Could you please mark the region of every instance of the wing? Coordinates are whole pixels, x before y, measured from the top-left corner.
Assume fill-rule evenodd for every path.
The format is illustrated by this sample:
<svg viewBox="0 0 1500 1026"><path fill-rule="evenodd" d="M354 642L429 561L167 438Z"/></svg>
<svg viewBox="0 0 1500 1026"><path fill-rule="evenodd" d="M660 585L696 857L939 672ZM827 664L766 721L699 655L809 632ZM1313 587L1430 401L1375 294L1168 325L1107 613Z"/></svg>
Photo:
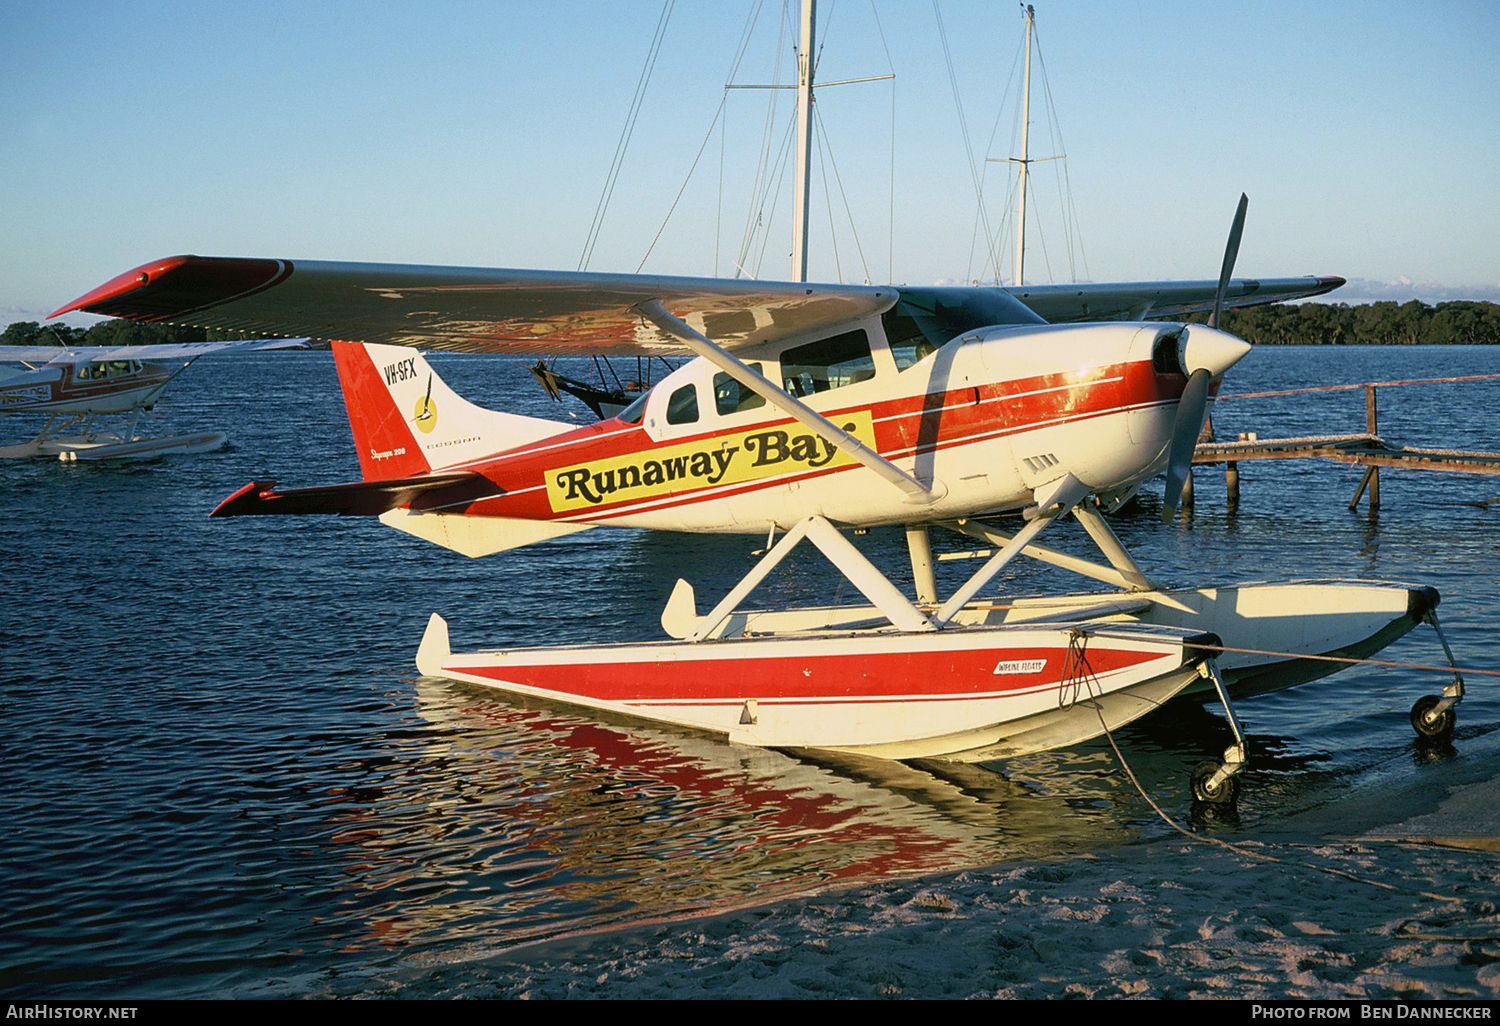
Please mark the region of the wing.
<svg viewBox="0 0 1500 1026"><path fill-rule="evenodd" d="M636 306L654 299L729 350L847 322L889 308L898 297L894 288L633 275L179 256L150 263L114 279L51 315L79 311L143 321L420 346L426 349L477 352L687 354L685 345L636 313Z"/></svg>
<svg viewBox="0 0 1500 1026"><path fill-rule="evenodd" d="M1212 310L1218 282L1212 280L1126 283L1093 283L1012 287L1007 290L1050 323L1115 320L1170 319ZM1265 279L1231 279L1223 303L1228 308L1283 302L1325 294L1345 284L1345 279L1336 276Z"/></svg>
<svg viewBox="0 0 1500 1026"><path fill-rule="evenodd" d="M290 339L108 346L0 346L0 361L34 363L66 358L72 362L80 362L135 359L167 361L195 359L202 355L232 351L256 351L306 347L308 338Z"/></svg>
<svg viewBox="0 0 1500 1026"><path fill-rule="evenodd" d="M482 352L686 355L687 347L637 312L640 305L654 300L729 351L834 326L886 310L897 300L896 288L617 274L180 256L152 262L113 279L51 315L80 311L141 321L418 346L426 349ZM1176 317L1212 309L1217 281L1163 282L1026 286L1006 290L1052 323ZM1224 302L1230 308L1322 295L1345 283L1337 277L1231 280Z"/></svg>

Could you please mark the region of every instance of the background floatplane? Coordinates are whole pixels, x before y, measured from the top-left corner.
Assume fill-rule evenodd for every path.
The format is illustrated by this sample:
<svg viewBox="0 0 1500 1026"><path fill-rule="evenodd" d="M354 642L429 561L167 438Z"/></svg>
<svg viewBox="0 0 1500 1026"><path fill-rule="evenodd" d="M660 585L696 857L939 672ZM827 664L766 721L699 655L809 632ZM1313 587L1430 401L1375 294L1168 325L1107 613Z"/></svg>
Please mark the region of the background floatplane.
<svg viewBox="0 0 1500 1026"><path fill-rule="evenodd" d="M166 454L208 452L222 447L229 437L220 430L168 436L153 436L140 433L141 414L151 410L173 379L201 356L238 350L261 350L305 347L306 339L263 340L116 346L0 346L0 362L20 364L22 368L0 373L0 413L41 415L47 418L37 436L29 441L0 447L0 458L54 457L64 461L148 458Z"/></svg>

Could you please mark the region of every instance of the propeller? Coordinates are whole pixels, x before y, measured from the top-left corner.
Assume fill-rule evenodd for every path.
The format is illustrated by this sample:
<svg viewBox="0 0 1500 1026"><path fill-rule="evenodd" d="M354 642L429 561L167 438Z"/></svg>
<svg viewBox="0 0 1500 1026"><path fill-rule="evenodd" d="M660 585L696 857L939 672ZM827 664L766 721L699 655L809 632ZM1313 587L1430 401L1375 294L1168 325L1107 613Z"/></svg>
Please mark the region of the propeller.
<svg viewBox="0 0 1500 1026"><path fill-rule="evenodd" d="M1181 349L1183 369L1188 372L1188 379L1178 405L1169 449L1162 513L1163 522L1171 522L1179 507L1191 468L1194 450L1205 419L1209 385L1219 359L1210 359L1205 349L1217 351L1224 348L1221 340L1230 338L1217 330L1224 297L1238 255L1248 203L1248 196L1242 193L1230 231L1208 327L1213 331L1200 333L1200 339L1194 341L1192 325L1185 329L1187 340Z"/></svg>
<svg viewBox="0 0 1500 1026"><path fill-rule="evenodd" d="M1214 308L1208 322L1209 327L1218 328L1222 310L1223 298L1233 271L1241 241L1248 203L1248 196L1242 192L1227 243L1216 292Z"/></svg>
<svg viewBox="0 0 1500 1026"><path fill-rule="evenodd" d="M1206 407L1210 375L1207 370L1197 369L1189 377L1178 405L1170 446L1162 509L1162 521L1169 524L1179 508L1190 470L1198 436L1202 429Z"/></svg>

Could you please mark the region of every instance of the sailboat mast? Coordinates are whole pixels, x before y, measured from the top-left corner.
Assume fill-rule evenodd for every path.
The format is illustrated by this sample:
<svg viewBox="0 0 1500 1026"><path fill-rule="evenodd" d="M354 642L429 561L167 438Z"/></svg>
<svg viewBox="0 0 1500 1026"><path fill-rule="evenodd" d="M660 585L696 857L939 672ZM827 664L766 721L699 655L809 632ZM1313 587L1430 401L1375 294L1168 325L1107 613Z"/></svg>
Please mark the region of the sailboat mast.
<svg viewBox="0 0 1500 1026"><path fill-rule="evenodd" d="M813 101L815 0L803 0L798 63L797 142L793 221L793 280L799 282L807 281L810 176L811 172L812 110Z"/></svg>
<svg viewBox="0 0 1500 1026"><path fill-rule="evenodd" d="M1028 136L1029 132L1029 99L1031 75L1031 49L1034 26L1034 7L1028 4L1025 8L1026 22L1026 55L1024 75L1019 166L1018 211L1015 258L1015 286L1024 285L1024 265L1026 218L1026 208L1029 162Z"/></svg>

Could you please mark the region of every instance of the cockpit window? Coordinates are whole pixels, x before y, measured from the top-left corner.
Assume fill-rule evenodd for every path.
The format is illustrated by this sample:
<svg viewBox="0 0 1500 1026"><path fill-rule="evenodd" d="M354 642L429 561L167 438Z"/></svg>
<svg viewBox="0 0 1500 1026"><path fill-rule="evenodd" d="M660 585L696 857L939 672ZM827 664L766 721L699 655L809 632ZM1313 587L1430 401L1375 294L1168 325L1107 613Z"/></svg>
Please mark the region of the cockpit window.
<svg viewBox="0 0 1500 1026"><path fill-rule="evenodd" d="M699 416L696 387L690 383L679 388L673 392L668 402L666 414L667 423L672 425L693 423L698 422Z"/></svg>
<svg viewBox="0 0 1500 1026"><path fill-rule="evenodd" d="M765 398L726 373L721 372L714 375L713 384L715 396L715 407L718 414L725 415L755 409L765 405ZM759 373L762 369L761 363L749 363L749 367Z"/></svg>
<svg viewBox="0 0 1500 1026"><path fill-rule="evenodd" d="M74 376L76 380L97 381L128 376L139 373L143 367L139 360L122 361L85 362L75 367Z"/></svg>
<svg viewBox="0 0 1500 1026"><path fill-rule="evenodd" d="M781 356L781 371L785 389L794 396L805 396L866 380L874 376L874 365L866 332L860 329L848 332L784 351Z"/></svg>
<svg viewBox="0 0 1500 1026"><path fill-rule="evenodd" d="M881 317L890 348L898 370L904 370L933 353L941 342L935 342L927 336L903 303L899 302Z"/></svg>
<svg viewBox="0 0 1500 1026"><path fill-rule="evenodd" d="M108 378L126 378L141 371L141 362L137 360L105 360L98 363L81 363L74 370L74 377L79 381L104 381Z"/></svg>

